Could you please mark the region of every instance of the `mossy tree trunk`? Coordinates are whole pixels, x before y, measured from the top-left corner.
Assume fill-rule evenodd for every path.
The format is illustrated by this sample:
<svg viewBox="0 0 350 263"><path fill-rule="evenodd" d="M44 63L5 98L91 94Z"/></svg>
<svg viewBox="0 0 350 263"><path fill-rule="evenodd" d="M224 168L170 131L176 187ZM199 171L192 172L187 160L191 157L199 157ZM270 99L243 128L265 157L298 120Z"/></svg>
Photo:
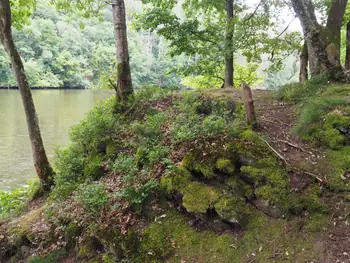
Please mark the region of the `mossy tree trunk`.
<svg viewBox="0 0 350 263"><path fill-rule="evenodd" d="M346 38L346 51L345 64L345 68L346 70L350 70L350 22L347 23L346 31L347 29Z"/></svg>
<svg viewBox="0 0 350 263"><path fill-rule="evenodd" d="M1 42L6 52L10 58L14 74L15 74L24 107L31 144L32 148L34 164L37 174L42 184L44 190L49 190L53 183L53 171L48 160L41 135L36 111L31 92L22 61L13 40L11 27L12 25L12 20L9 0L0 0L0 36Z"/></svg>
<svg viewBox="0 0 350 263"><path fill-rule="evenodd" d="M118 93L117 95L120 100L125 101L127 100L129 95L133 94L133 89L132 82L130 65L129 60L129 54L127 36L126 16L124 0L112 0L112 7L114 23L114 30L116 50L117 64L117 77L116 82L118 86Z"/></svg>
<svg viewBox="0 0 350 263"><path fill-rule="evenodd" d="M313 4L311 0L291 0L293 8L301 23L307 44L310 70L312 76L316 76L322 74L326 74L329 76L329 80L340 82L348 82L349 78L346 74L340 62L340 31L345 11L347 0L333 0L330 8L326 26L322 26L317 21Z"/></svg>
<svg viewBox="0 0 350 263"><path fill-rule="evenodd" d="M227 17L225 47L225 62L226 66L225 75L225 87L233 87L234 85L234 60L232 48L233 48L233 18L234 14L233 7L233 0L226 0L226 7Z"/></svg>
<svg viewBox="0 0 350 263"><path fill-rule="evenodd" d="M308 53L307 44L305 40L303 45L300 56L300 64L299 81L301 82L306 82L304 81L308 80Z"/></svg>

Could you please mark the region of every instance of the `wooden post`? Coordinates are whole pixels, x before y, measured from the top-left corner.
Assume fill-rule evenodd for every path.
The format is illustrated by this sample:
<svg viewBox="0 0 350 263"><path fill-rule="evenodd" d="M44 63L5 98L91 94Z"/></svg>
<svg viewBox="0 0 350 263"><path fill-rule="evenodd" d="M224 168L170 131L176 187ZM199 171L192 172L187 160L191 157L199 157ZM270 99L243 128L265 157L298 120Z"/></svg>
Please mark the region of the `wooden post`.
<svg viewBox="0 0 350 263"><path fill-rule="evenodd" d="M258 127L256 116L255 114L254 103L252 96L251 88L247 85L247 83L243 81L241 85L241 87L243 91L243 99L245 107L246 113L246 121L247 125L252 127L253 130L257 129Z"/></svg>

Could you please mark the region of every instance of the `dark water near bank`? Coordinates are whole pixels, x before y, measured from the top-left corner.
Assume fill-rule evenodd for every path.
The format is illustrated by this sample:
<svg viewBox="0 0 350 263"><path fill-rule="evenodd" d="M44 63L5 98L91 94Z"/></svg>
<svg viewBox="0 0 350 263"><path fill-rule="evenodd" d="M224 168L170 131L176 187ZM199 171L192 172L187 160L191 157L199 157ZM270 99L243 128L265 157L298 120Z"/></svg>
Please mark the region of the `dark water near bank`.
<svg viewBox="0 0 350 263"><path fill-rule="evenodd" d="M20 186L25 185L28 179L35 177L35 173L32 162L32 156L24 112L19 92L15 90L0 90L0 190L10 190ZM37 110L43 137L49 158L52 160L55 147L59 145L66 145L69 141L68 131L70 126L76 124L84 117L85 113L100 101L109 97L111 93L107 91L81 90L33 90L33 96Z"/></svg>

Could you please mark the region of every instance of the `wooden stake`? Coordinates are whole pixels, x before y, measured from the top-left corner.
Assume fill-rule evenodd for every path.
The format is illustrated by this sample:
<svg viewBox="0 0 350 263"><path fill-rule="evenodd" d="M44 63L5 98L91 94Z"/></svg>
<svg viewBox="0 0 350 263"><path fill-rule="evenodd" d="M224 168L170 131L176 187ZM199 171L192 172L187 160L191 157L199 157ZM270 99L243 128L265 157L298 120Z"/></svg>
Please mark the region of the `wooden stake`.
<svg viewBox="0 0 350 263"><path fill-rule="evenodd" d="M258 128L257 120L256 118L254 106L254 102L252 96L251 88L247 85L247 83L243 81L241 85L241 87L243 91L243 97L246 113L246 121L247 125L252 127L253 130Z"/></svg>

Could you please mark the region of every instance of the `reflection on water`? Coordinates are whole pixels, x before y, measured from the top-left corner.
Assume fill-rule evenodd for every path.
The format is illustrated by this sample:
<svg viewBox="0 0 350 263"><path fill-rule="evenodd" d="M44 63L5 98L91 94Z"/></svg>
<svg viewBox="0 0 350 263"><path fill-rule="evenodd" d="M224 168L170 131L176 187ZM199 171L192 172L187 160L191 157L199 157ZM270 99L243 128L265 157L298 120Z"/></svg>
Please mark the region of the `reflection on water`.
<svg viewBox="0 0 350 263"><path fill-rule="evenodd" d="M15 90L0 90L0 190L10 190L17 187L26 184L27 180L35 176L35 173L32 161L32 156L24 112L19 92ZM42 134L49 159L52 160L54 150L57 145L66 145L69 139L68 135L69 127L74 124L78 123L84 116L86 112L90 109L99 101L107 98L112 95L108 91L74 90L69 91L61 90L39 90L32 91L34 100L37 110Z"/></svg>

